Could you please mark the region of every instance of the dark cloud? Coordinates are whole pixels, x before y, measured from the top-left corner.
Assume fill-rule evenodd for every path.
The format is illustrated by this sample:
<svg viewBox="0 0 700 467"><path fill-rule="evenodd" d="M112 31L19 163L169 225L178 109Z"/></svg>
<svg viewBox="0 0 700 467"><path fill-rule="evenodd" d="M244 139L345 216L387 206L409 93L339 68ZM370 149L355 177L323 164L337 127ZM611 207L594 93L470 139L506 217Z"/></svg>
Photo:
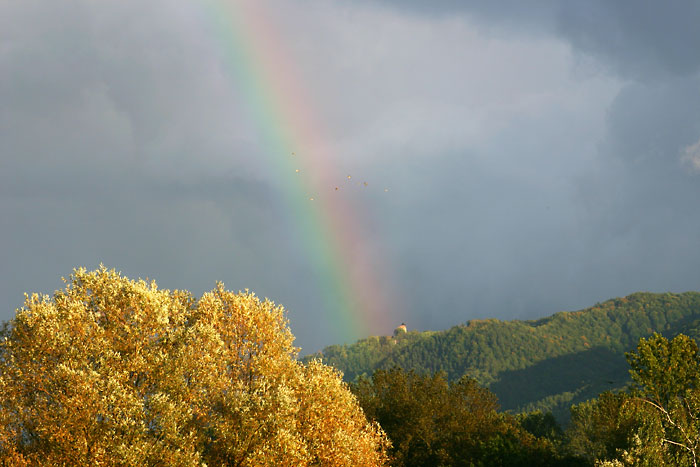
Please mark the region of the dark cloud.
<svg viewBox="0 0 700 467"><path fill-rule="evenodd" d="M687 75L697 72L700 67L700 56L694 52L700 45L700 31L697 27L700 16L700 4L691 0L682 0L666 2L639 2L631 1L609 2L600 0L585 4L577 2L562 2L557 24L558 32L571 43L574 48L606 60L612 68L623 76L643 81L662 79L664 75Z"/></svg>
<svg viewBox="0 0 700 467"><path fill-rule="evenodd" d="M420 15L444 16L459 15L476 18L478 26L492 35L546 35L563 39L581 59L586 56L588 73L596 69L629 80L608 109L606 136L597 143L597 156L572 179L573 205L544 201L554 206L544 214L531 207L522 203L535 194L528 187L510 183L496 189L498 176L481 174L490 186L477 183L477 193L462 194L454 199L481 199L493 215L442 228L459 234L460 240L436 242L431 252L404 269L417 282L426 282L443 266L454 272L446 277L462 277L464 305L475 310L510 310L502 313L526 315L534 310L586 304L596 297L619 295L636 290L682 290L698 288L697 273L700 219L696 201L700 194L700 185L689 155L700 138L700 54L699 4L695 2L532 2L385 2L387 6ZM543 191L555 197L567 192L544 184ZM461 174L474 168L472 164L460 171L455 164L444 164ZM481 225L486 234L481 242L473 236ZM461 210L457 205L444 209L455 217ZM458 183L457 177L440 180L451 187ZM540 137L557 133L539 126ZM548 214L561 223L548 226ZM498 291L488 296L494 282L499 284ZM479 251L471 258L466 252L471 249ZM444 289L458 289L457 283Z"/></svg>
<svg viewBox="0 0 700 467"><path fill-rule="evenodd" d="M589 260L590 267L607 278L611 284L626 284L627 289L633 287L655 289L697 289L699 280L695 270L700 259L697 246L700 242L700 210L696 201L700 196L700 180L682 161L684 150L700 138L700 96L696 91L700 86L700 77L686 77L655 84L630 84L618 95L609 112L607 137L601 142L597 169L582 176L580 199L588 220L586 230L586 250L597 252Z"/></svg>
<svg viewBox="0 0 700 467"><path fill-rule="evenodd" d="M606 64L613 72L625 77L645 81L658 79L673 74L693 74L700 68L700 55L695 52L700 46L700 4L692 0L675 0L667 2L640 2L632 0L614 1L597 0L585 2L573 2L557 0L486 2L475 1L441 0L430 2L385 0L385 3L406 11L414 11L420 14L445 15L463 14L473 16L503 27L501 33L509 31L526 32L533 34L555 34L568 41L575 50L592 55Z"/></svg>

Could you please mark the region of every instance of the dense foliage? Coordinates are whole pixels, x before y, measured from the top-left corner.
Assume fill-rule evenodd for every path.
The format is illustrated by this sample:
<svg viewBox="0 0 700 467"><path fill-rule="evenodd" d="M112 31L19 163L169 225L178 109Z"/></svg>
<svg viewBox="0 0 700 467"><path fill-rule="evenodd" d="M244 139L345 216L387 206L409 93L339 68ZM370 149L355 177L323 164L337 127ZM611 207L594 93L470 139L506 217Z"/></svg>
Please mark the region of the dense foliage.
<svg viewBox="0 0 700 467"><path fill-rule="evenodd" d="M587 459L591 465L614 466L697 466L700 451L700 358L695 340L681 334L670 340L658 333L647 339L641 339L636 350L627 354L635 386L623 392L601 394L597 399L572 407L572 422L568 434L569 441L568 446L569 451Z"/></svg>
<svg viewBox="0 0 700 467"><path fill-rule="evenodd" d="M334 345L309 358L319 358L344 372L347 381L353 381L362 375L370 375L377 369L389 369L396 366L423 374L430 374L441 371L446 373L448 380L456 381L466 374L488 387L497 395L504 409L520 411L551 410L561 419L566 418L570 404L587 400L606 390L624 387L629 379L624 353L634 347L640 338L656 332L669 336L682 332L697 337L700 320L700 293L691 292L680 294L637 293L624 298L613 299L581 311L558 313L550 317L535 321L474 320L441 332L421 332L411 331L393 336L370 337L351 345Z"/></svg>
<svg viewBox="0 0 700 467"><path fill-rule="evenodd" d="M478 385L475 380L465 377L451 383L446 380L443 374L423 375L395 368L387 371L377 370L371 378L361 378L352 387L368 417L379 422L392 442L391 453L393 466L439 466L462 465L485 466L499 465L520 466L575 465L558 457L555 441L562 433L554 420L536 415L519 420L510 415L498 412L497 398L489 390ZM537 436L523 426L529 423L530 428L541 431Z"/></svg>
<svg viewBox="0 0 700 467"><path fill-rule="evenodd" d="M425 465L516 466L697 466L700 453L700 352L696 343L700 294L637 294L576 313L561 313L540 321L503 323L495 320L472 322L442 333L397 332L393 337L371 338L352 346L331 348L330 353L349 350L365 358L362 364L384 366L390 359L377 360L377 354L406 362L422 348L419 370L375 369L371 377L357 374L349 388L336 370L313 358L300 363L282 308L248 293L232 293L220 285L197 300L185 291L159 290L154 283L132 281L104 268L91 272L79 269L53 297L33 295L0 332L0 465L144 465L421 466ZM517 415L501 411L494 387L509 397L517 390L523 399L566 403L595 389L592 378L618 378L607 385L622 383L615 359L625 354L631 378L626 388L602 393L572 406L570 424L564 432L552 413L529 409ZM460 360L449 353L461 348L471 353L460 354L466 375L430 370L444 366L456 368ZM636 349L624 354L632 335L643 334L659 330L637 340ZM567 384L577 378L581 387L567 397ZM508 350L519 359L496 363ZM552 386L549 394L540 390L543 383ZM585 331L582 345L574 336ZM477 352L477 343L492 353ZM431 354L443 357L431 363ZM691 335L676 334L681 328Z"/></svg>
<svg viewBox="0 0 700 467"><path fill-rule="evenodd" d="M647 339L640 339L637 349L626 354L634 384L619 392L606 391L596 398L571 407L571 424L564 432L550 413L532 412L516 416L499 412L496 395L467 377L450 383L442 373L424 375L399 369L377 370L371 378L361 377L351 386L368 417L380 423L393 443L390 449L391 464L396 467L434 465L509 466L558 466L623 467L697 466L700 447L700 355L695 340L681 334L670 340L658 333Z"/></svg>
<svg viewBox="0 0 700 467"><path fill-rule="evenodd" d="M196 301L188 292L159 290L154 283L135 282L103 268L93 272L78 269L60 292L51 297L32 295L3 332L0 354L0 465L152 465L189 466L193 465L372 466L385 464L386 437L378 426L367 421L356 400L336 371L314 360L305 365L296 360L296 351L282 308L247 293L231 293L220 285Z"/></svg>

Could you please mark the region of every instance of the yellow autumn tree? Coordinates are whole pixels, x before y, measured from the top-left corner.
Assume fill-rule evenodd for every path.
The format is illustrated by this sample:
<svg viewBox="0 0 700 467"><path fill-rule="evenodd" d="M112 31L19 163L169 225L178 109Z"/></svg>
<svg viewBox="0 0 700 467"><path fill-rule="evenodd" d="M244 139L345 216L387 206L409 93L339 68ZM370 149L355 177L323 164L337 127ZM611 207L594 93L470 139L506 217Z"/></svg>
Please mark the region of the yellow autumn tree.
<svg viewBox="0 0 700 467"><path fill-rule="evenodd" d="M0 345L0 462L5 465L70 465L267 466L385 466L387 439L377 424L369 423L337 372L315 361L305 366L296 360L297 351L282 307L249 293L232 293L220 285L197 300L188 292L159 290L154 282L133 281L103 267L95 271L77 270L52 297L31 295L11 322Z"/></svg>

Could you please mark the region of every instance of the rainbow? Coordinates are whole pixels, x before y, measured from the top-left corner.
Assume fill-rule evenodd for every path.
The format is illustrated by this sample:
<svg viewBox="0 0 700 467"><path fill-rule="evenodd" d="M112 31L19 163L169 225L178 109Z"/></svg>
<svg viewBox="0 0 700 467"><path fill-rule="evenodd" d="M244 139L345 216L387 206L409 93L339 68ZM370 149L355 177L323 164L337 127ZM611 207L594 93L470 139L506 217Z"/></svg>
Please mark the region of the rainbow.
<svg viewBox="0 0 700 467"><path fill-rule="evenodd" d="M349 342L373 334L387 334L392 328L390 302L397 303L388 299L387 281L378 279L383 262L377 259L378 247L369 243L358 227L356 209L349 199L336 191L329 180L344 180L347 174L341 174L332 164L331 149L324 139L325 131L315 115L313 101L297 72L265 11L265 2L257 0L205 0L205 16L210 23L235 87L247 99L246 106L264 141L269 167L282 188L303 249L321 283L315 284L322 293L334 342Z"/></svg>

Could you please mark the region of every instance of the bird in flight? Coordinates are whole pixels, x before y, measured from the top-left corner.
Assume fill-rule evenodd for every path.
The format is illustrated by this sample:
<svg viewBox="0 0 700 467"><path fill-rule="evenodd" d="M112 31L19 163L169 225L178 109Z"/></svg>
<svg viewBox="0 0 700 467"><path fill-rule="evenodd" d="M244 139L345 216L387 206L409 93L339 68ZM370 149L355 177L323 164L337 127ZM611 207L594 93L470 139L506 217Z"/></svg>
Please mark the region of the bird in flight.
<svg viewBox="0 0 700 467"><path fill-rule="evenodd" d="M362 181L364 182L357 181L357 186L369 187L369 183L366 181ZM351 175L347 175L346 177L346 181L350 181L352 180L352 176ZM295 173L299 174L301 173L301 169L299 168L295 168ZM338 191L340 190L340 186L334 186L334 191ZM389 192L389 188L385 186L384 191L384 193ZM314 201L316 197L309 197L308 200L310 201ZM291 156L294 157L296 156L296 152L291 152Z"/></svg>

